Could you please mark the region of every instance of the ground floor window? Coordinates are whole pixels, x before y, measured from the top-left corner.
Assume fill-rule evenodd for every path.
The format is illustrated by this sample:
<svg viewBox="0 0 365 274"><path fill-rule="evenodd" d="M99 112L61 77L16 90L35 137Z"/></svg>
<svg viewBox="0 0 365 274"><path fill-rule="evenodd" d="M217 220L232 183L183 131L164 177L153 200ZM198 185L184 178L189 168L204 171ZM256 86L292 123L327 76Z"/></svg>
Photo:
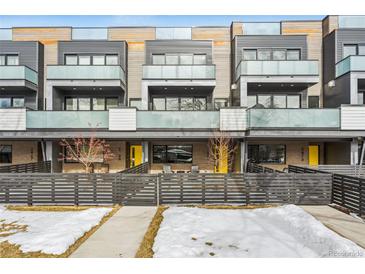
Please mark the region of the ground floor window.
<svg viewBox="0 0 365 274"><path fill-rule="evenodd" d="M156 163L192 163L192 149L193 151L192 145L154 145L153 148L153 162Z"/></svg>
<svg viewBox="0 0 365 274"><path fill-rule="evenodd" d="M20 107L24 107L25 103L25 101L23 97L2 97L4 98L0 98L0 108L8 108L15 107L13 108Z"/></svg>
<svg viewBox="0 0 365 274"><path fill-rule="evenodd" d="M183 110L181 111L188 110L206 110L207 108L207 98L205 97L153 97L152 100L152 109L155 110Z"/></svg>
<svg viewBox="0 0 365 274"><path fill-rule="evenodd" d="M107 110L111 108L115 108L119 106L118 98L116 97L66 97L65 100L65 105L64 109L67 110Z"/></svg>
<svg viewBox="0 0 365 274"><path fill-rule="evenodd" d="M8 163L12 163L12 146L10 145L0 145L0 162L1 164Z"/></svg>
<svg viewBox="0 0 365 274"><path fill-rule="evenodd" d="M248 145L248 160L249 160L255 163L270 163L285 164L286 159L285 158L286 153L286 149L285 145L269 144L259 144L257 145Z"/></svg>

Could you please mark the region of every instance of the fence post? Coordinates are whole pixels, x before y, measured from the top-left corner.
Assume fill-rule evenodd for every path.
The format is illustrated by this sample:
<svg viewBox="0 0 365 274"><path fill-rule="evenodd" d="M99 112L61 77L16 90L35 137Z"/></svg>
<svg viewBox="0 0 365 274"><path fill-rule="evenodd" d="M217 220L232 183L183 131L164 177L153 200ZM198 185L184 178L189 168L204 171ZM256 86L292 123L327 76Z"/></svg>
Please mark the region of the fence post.
<svg viewBox="0 0 365 274"><path fill-rule="evenodd" d="M97 203L97 185L96 174L92 173L94 174L90 174L91 178L90 178L92 182L93 188L93 201L96 205Z"/></svg>
<svg viewBox="0 0 365 274"><path fill-rule="evenodd" d="M344 195L344 178L341 174L341 205L344 206L345 206Z"/></svg>
<svg viewBox="0 0 365 274"><path fill-rule="evenodd" d="M248 181L245 177L246 175L244 174L243 178L246 188L245 186L246 196L246 205L249 205L250 203L250 188L249 179Z"/></svg>
<svg viewBox="0 0 365 274"><path fill-rule="evenodd" d="M364 202L364 193L365 195L364 190L365 192L364 187L365 180L364 180L360 178L359 179L359 215L361 218L364 214L364 205L365 207Z"/></svg>
<svg viewBox="0 0 365 274"><path fill-rule="evenodd" d="M157 174L155 182L156 186L155 185L156 197L155 195L156 199L156 202L157 208L160 204L160 174Z"/></svg>
<svg viewBox="0 0 365 274"><path fill-rule="evenodd" d="M55 203L55 180L54 176L50 176L51 180L51 199L52 203Z"/></svg>
<svg viewBox="0 0 365 274"><path fill-rule="evenodd" d="M75 205L78 206L79 204L79 187L78 180L79 178L77 174L75 174L74 187L74 196L75 194L74 201Z"/></svg>
<svg viewBox="0 0 365 274"><path fill-rule="evenodd" d="M227 203L228 201L227 186L228 188L227 183L228 185L227 179L227 175L228 177L227 173L225 176L224 183L224 202Z"/></svg>
<svg viewBox="0 0 365 274"><path fill-rule="evenodd" d="M9 195L10 196L9 186L5 186L5 203L9 203L9 197L10 199Z"/></svg>
<svg viewBox="0 0 365 274"><path fill-rule="evenodd" d="M202 180L202 204L205 204L206 200L206 185L205 176L203 173Z"/></svg>
<svg viewBox="0 0 365 274"><path fill-rule="evenodd" d="M180 202L183 203L183 181L182 176L181 174L177 174L177 176L179 176L180 192Z"/></svg>
<svg viewBox="0 0 365 274"><path fill-rule="evenodd" d="M34 182L30 181L27 185L27 202L28 206L32 206L33 202L32 187L32 183Z"/></svg>

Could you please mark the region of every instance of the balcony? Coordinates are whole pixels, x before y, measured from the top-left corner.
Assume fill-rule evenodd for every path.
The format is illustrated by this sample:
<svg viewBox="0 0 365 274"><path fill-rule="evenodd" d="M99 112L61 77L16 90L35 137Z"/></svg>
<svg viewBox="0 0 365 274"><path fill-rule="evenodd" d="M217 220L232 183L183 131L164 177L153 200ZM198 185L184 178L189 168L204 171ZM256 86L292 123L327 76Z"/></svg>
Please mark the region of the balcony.
<svg viewBox="0 0 365 274"><path fill-rule="evenodd" d="M0 80L22 80L27 81L35 85L38 85L38 73L35 71L26 66L0 66Z"/></svg>
<svg viewBox="0 0 365 274"><path fill-rule="evenodd" d="M340 109L249 109L248 118L249 116L249 127L252 129L291 129L339 129L340 125Z"/></svg>
<svg viewBox="0 0 365 274"><path fill-rule="evenodd" d="M358 55L360 56L349 56L344 59L340 61L336 64L336 78L341 76L351 71L365 71L365 56Z"/></svg>
<svg viewBox="0 0 365 274"><path fill-rule="evenodd" d="M236 72L236 80L241 76L319 76L319 65L318 60L310 60L276 61L254 60L242 60L238 66Z"/></svg>
<svg viewBox="0 0 365 274"><path fill-rule="evenodd" d="M124 85L125 83L125 73L122 67L118 65L65 65L48 65L47 68L47 79L50 80L121 80Z"/></svg>
<svg viewBox="0 0 365 274"><path fill-rule="evenodd" d="M137 129L146 130L160 129L164 130L173 129L220 129L220 111L137 111Z"/></svg>
<svg viewBox="0 0 365 274"><path fill-rule="evenodd" d="M26 111L26 128L29 129L96 129L94 128L103 129L108 129L109 125L109 118L108 111Z"/></svg>
<svg viewBox="0 0 365 274"><path fill-rule="evenodd" d="M143 79L154 80L162 80L160 79L167 80L215 80L215 65L143 65Z"/></svg>

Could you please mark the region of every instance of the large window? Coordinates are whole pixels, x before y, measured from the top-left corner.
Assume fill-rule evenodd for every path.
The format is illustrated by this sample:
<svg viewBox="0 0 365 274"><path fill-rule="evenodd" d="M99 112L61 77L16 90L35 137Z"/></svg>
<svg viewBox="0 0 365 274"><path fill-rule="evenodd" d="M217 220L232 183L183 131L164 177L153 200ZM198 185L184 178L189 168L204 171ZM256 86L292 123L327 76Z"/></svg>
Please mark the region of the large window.
<svg viewBox="0 0 365 274"><path fill-rule="evenodd" d="M65 105L64 109L67 110L107 110L111 108L115 108L119 106L118 98L114 97L92 97L94 98L88 97L66 97L65 100Z"/></svg>
<svg viewBox="0 0 365 274"><path fill-rule="evenodd" d="M2 164L6 163L4 164L12 163L12 146L10 145L0 145L0 163Z"/></svg>
<svg viewBox="0 0 365 274"><path fill-rule="evenodd" d="M207 98L205 97L153 97L152 100L152 110L183 110L181 111L190 110L207 110Z"/></svg>
<svg viewBox="0 0 365 274"><path fill-rule="evenodd" d="M192 145L154 145L153 148L153 162L156 163L192 163L193 159L192 158L192 149L193 151Z"/></svg>
<svg viewBox="0 0 365 274"><path fill-rule="evenodd" d="M343 58L345 58L351 55L357 55L357 45L344 45L343 48Z"/></svg>
<svg viewBox="0 0 365 274"><path fill-rule="evenodd" d="M300 95L270 95L261 94L257 95L249 95L248 98L248 107L252 107L271 108L300 108L301 106Z"/></svg>
<svg viewBox="0 0 365 274"><path fill-rule="evenodd" d="M66 54L65 57L65 65L118 65L119 63L119 59L117 54L108 54L104 55L100 54Z"/></svg>
<svg viewBox="0 0 365 274"><path fill-rule="evenodd" d="M0 55L0 65L3 66L7 65L10 66L14 66L19 65L19 56L14 54L7 54L3 55Z"/></svg>
<svg viewBox="0 0 365 274"><path fill-rule="evenodd" d="M153 54L152 57L152 64L155 65L180 65L178 64L185 65L203 65L207 64L207 58L206 54L201 54L181 53L171 53L167 54Z"/></svg>
<svg viewBox="0 0 365 274"><path fill-rule="evenodd" d="M301 58L301 50L299 49L277 49L273 48L275 49L244 49L243 52L243 60L300 60Z"/></svg>
<svg viewBox="0 0 365 274"><path fill-rule="evenodd" d="M18 108L16 107L20 108L25 106L25 101L23 97L3 97L5 98L0 98L0 108L12 108L10 107Z"/></svg>
<svg viewBox="0 0 365 274"><path fill-rule="evenodd" d="M286 159L285 158L286 153L286 149L285 145L264 144L260 144L258 145L248 145L248 159L253 162L256 163L268 163L285 164Z"/></svg>

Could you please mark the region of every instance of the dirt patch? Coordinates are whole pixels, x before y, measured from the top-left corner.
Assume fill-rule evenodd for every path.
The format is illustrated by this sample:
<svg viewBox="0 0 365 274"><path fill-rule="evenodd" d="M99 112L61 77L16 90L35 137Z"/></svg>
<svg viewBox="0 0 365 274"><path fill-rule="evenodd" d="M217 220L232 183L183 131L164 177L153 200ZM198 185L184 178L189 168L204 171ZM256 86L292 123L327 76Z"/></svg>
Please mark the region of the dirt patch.
<svg viewBox="0 0 365 274"><path fill-rule="evenodd" d="M152 248L153 248L154 240L156 236L163 218L163 213L168 207L163 206L159 206L146 232L137 252L135 256L137 258L152 258L154 254Z"/></svg>
<svg viewBox="0 0 365 274"><path fill-rule="evenodd" d="M48 254L40 252L22 252L19 245L12 244L7 241L0 242L0 258L67 258L99 228L102 225L114 215L122 206L114 206L111 212L102 218L99 224L95 226L81 237L73 244L63 253L58 255L52 254ZM18 206L9 206L12 207L10 210L38 211L78 211L87 209L92 207L88 207L84 206L80 207L70 206L31 206L33 207L25 206L24 207ZM22 208L24 209L17 209Z"/></svg>

